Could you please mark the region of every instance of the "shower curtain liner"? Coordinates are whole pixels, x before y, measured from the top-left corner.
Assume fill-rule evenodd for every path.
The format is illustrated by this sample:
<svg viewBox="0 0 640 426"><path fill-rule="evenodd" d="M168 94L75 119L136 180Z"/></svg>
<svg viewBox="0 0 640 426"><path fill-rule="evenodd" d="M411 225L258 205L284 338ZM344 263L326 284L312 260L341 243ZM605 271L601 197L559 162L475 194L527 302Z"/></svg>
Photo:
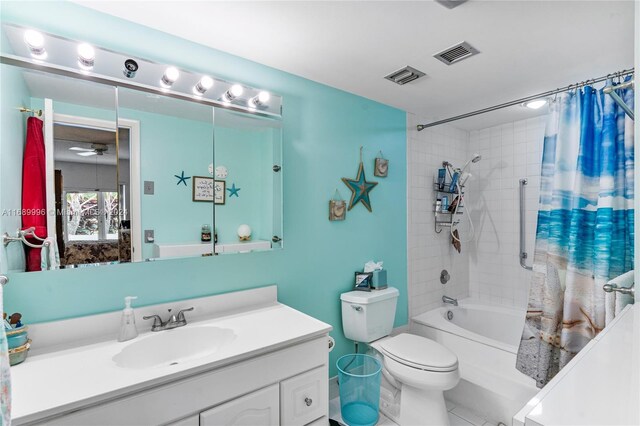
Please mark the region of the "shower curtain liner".
<svg viewBox="0 0 640 426"><path fill-rule="evenodd" d="M526 320L517 358L517 369L534 378L538 387L542 387L609 323L615 314L629 301L629 296L617 295L617 303L606 303L602 287L608 280L633 268L634 212L634 165L633 122L610 96L587 85L583 89L559 95L551 104L545 132L541 174L539 207L532 278ZM617 92L633 109L633 91L629 89Z"/></svg>

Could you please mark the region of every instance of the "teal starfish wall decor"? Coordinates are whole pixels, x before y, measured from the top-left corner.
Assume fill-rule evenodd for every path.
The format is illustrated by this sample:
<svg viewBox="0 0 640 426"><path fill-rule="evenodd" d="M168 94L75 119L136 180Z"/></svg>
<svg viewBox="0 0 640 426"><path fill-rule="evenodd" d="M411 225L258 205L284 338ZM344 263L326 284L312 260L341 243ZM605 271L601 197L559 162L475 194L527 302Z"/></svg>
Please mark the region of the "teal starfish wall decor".
<svg viewBox="0 0 640 426"><path fill-rule="evenodd" d="M235 183L233 183L231 187L226 189L230 192L229 197L230 197L234 195L237 197L239 197L238 191L242 188L236 188Z"/></svg>
<svg viewBox="0 0 640 426"><path fill-rule="evenodd" d="M369 193L378 183L376 182L367 182L365 176L363 164L361 160L356 179L341 178L342 180L352 192L352 193L348 210L350 211L359 201L371 212L372 210L370 202Z"/></svg>
<svg viewBox="0 0 640 426"><path fill-rule="evenodd" d="M192 178L190 177L185 177L184 174L184 170L183 172L182 170L181 175L174 175L178 180L178 181L176 185L178 185L181 183L182 183L186 186L188 186L186 182L186 180Z"/></svg>

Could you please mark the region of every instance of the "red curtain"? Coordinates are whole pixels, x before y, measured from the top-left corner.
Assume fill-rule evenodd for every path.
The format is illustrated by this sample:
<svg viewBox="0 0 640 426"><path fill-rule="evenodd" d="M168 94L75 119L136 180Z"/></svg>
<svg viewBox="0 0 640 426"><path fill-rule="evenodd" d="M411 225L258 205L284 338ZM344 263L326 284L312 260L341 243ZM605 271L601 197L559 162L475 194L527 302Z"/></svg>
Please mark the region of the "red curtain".
<svg viewBox="0 0 640 426"><path fill-rule="evenodd" d="M23 162L22 191L22 229L34 227L36 236L43 238L47 238L46 191L46 181L45 150L43 132L43 122L35 117L29 117L27 123L27 131ZM26 247L27 257L26 271L41 271L41 249ZM40 243L36 240L32 240L33 243Z"/></svg>

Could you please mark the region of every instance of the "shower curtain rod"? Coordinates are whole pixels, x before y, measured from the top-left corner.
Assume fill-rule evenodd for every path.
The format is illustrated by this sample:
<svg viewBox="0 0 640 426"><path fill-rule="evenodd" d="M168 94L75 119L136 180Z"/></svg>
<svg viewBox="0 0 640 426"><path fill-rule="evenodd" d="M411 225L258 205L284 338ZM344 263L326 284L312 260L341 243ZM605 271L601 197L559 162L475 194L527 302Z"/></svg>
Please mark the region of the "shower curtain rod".
<svg viewBox="0 0 640 426"><path fill-rule="evenodd" d="M499 104L489 107L441 120L426 124L417 124L417 130L421 131L427 128L474 116L525 103L526 102L531 101L576 89L585 86L589 84L593 84L604 81L611 78L620 78L634 73L634 68L627 70L623 70L594 79L590 79L579 83L572 84L563 88L556 89L519 99Z"/></svg>

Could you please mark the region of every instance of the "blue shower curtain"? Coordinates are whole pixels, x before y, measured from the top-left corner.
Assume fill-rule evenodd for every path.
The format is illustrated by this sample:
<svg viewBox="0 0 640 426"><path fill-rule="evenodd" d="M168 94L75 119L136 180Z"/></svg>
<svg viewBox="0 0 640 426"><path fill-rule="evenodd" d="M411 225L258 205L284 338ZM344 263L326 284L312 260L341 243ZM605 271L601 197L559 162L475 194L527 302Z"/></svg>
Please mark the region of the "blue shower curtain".
<svg viewBox="0 0 640 426"><path fill-rule="evenodd" d="M536 380L538 387L542 387L592 339L599 333L628 300L618 294L616 304L606 300L602 287L608 280L633 268L634 212L634 168L633 123L611 97L600 90L587 86L580 90L564 94L552 102L545 132L541 174L540 195L532 278L525 326L517 357L517 368ZM633 109L633 90L617 92Z"/></svg>

